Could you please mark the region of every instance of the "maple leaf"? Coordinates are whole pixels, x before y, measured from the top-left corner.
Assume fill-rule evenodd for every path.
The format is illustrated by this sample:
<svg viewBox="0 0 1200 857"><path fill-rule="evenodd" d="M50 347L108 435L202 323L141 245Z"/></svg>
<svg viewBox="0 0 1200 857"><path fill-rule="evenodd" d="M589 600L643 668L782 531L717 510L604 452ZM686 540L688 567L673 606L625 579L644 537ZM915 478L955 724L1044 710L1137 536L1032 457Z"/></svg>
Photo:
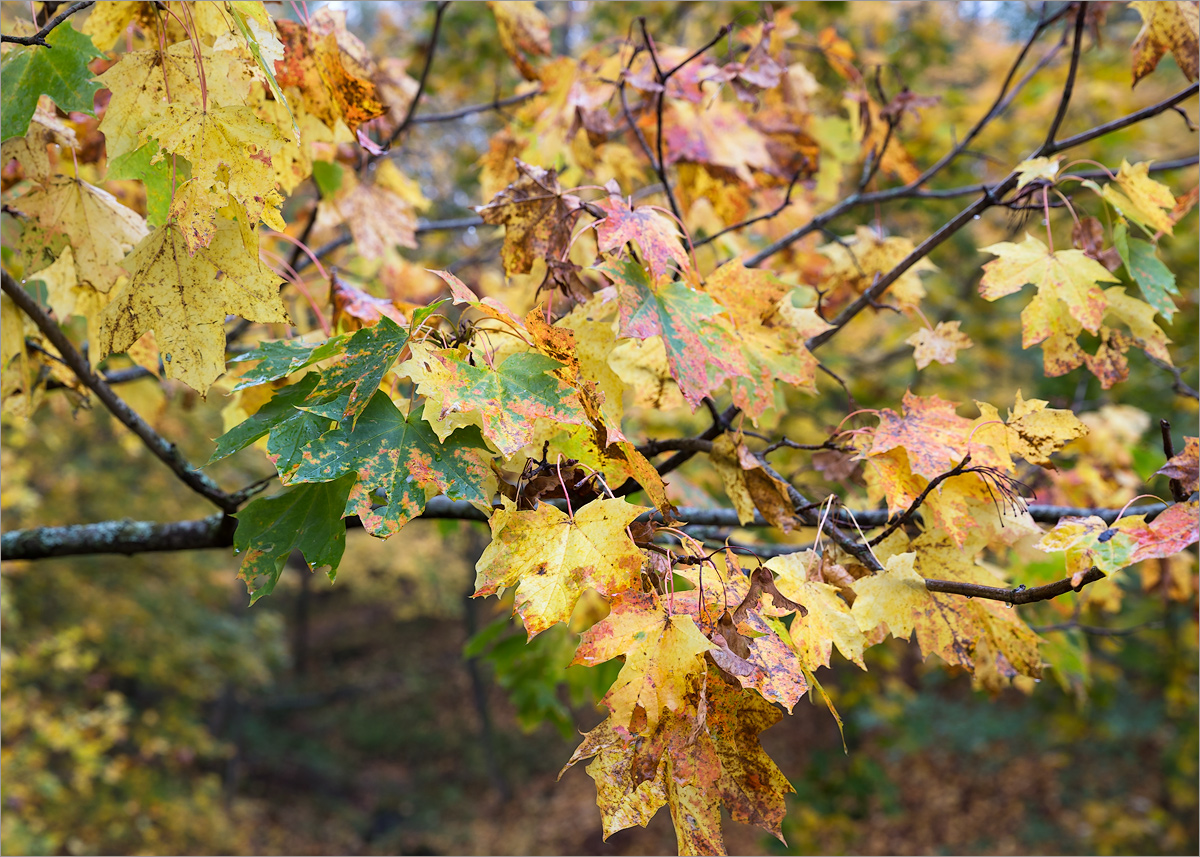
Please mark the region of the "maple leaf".
<svg viewBox="0 0 1200 857"><path fill-rule="evenodd" d="M343 414L334 419L355 421L371 400L387 372L408 343L408 333L388 317L384 316L373 327L363 328L353 333L340 349L341 353L328 366L321 370L321 380L309 397L311 403L321 402L348 390L348 396ZM325 345L302 358L304 365L326 357L331 346Z"/></svg>
<svg viewBox="0 0 1200 857"><path fill-rule="evenodd" d="M487 205L476 208L485 223L505 226L505 238L501 255L507 275L530 273L536 259L562 259L570 242L572 230L581 210L579 197L563 193L555 170L532 166L516 159L519 178L498 194Z"/></svg>
<svg viewBox="0 0 1200 857"><path fill-rule="evenodd" d="M207 111L184 104L171 104L161 108L159 117L145 126L138 138L140 146L149 138L156 139L164 151L186 157L192 165L192 183L208 199L188 206L175 205L172 210L192 228L183 230L193 251L212 239L204 232L214 210L226 206L226 193L243 205L252 224L260 218L278 232L287 228L276 208L282 200L276 191L269 155L285 142L277 128L260 120L249 107L209 107ZM162 157L162 151L153 161Z"/></svg>
<svg viewBox="0 0 1200 857"><path fill-rule="evenodd" d="M224 319L231 313L254 321L285 323L290 321L278 294L279 279L256 256L247 254L237 224L221 218L210 246L190 255L182 232L170 224L158 228L135 247L123 263L131 275L128 283L116 291L101 316L97 347L99 355L124 351L148 330L153 330L162 353L167 377L177 378L203 394L224 370Z"/></svg>
<svg viewBox="0 0 1200 857"><path fill-rule="evenodd" d="M647 206L632 208L620 197L614 195L592 204L606 213L605 217L597 223L598 248L602 254L621 249L628 242L634 242L649 268L655 283L661 278L671 276L674 269L686 274L692 271L691 259L680 240L677 226L665 216Z"/></svg>
<svg viewBox="0 0 1200 857"><path fill-rule="evenodd" d="M898 236L882 237L870 227L859 226L854 235L822 246L817 249L832 261L822 277L821 291L843 288L856 295L865 292L878 278L887 274L915 248L909 239ZM921 259L905 271L891 286L888 293L903 307L918 305L926 293L920 278L920 273L936 271L936 267L926 259Z"/></svg>
<svg viewBox="0 0 1200 857"><path fill-rule="evenodd" d="M926 397L917 396L908 391L903 398L903 417L888 409L879 410L880 423L872 435L873 440L868 455L875 456L901 446L906 450L912 473L931 479L956 466L967 453L966 442L972 427L972 421L957 415L955 403L945 401L936 396Z"/></svg>
<svg viewBox="0 0 1200 857"><path fill-rule="evenodd" d="M734 324L734 334L739 343L746 369L745 374L731 378L732 401L755 421L768 408L774 405L775 382L780 381L810 392L816 392L815 378L817 363L802 341L804 331L797 328L795 315L780 310L780 304L792 307L786 293L792 290L768 271L745 268L740 260L735 259L723 265L707 277L704 289L726 308Z"/></svg>
<svg viewBox="0 0 1200 857"><path fill-rule="evenodd" d="M618 288L621 335L642 339L661 334L671 373L693 411L702 399L728 379L736 379L746 373L744 361L728 330L719 327L709 321L726 310L707 295L676 281L655 287L643 267L630 258L619 259L608 257L595 268L615 283Z"/></svg>
<svg viewBox="0 0 1200 857"><path fill-rule="evenodd" d="M1116 187L1111 183L1106 184L1102 192L1102 197L1123 215L1151 233L1159 231L1172 235L1174 222L1172 212L1175 206L1175 198L1167 186L1149 177L1150 161L1131 164L1124 158L1116 176Z"/></svg>
<svg viewBox="0 0 1200 857"><path fill-rule="evenodd" d="M434 423L439 435L460 425L478 423L484 435L504 456L510 456L531 441L535 420L546 419L569 424L579 424L586 420L576 392L554 375L563 365L541 353L523 352L510 355L498 367L476 366L461 359L454 349L436 349L422 343L412 343L412 357L399 371L414 381L420 394L426 397L425 418Z"/></svg>
<svg viewBox="0 0 1200 857"><path fill-rule="evenodd" d="M829 667L833 646L849 661L866 670L862 655L866 641L848 605L838 594L838 588L825 583L820 574L821 558L812 550L769 558L764 566L777 574L776 585L786 597L807 609L807 615L795 617L789 629L790 638L805 668L813 672L819 667Z"/></svg>
<svg viewBox="0 0 1200 857"><path fill-rule="evenodd" d="M726 492L738 513L740 523L746 524L755 520L756 510L762 512L763 518L786 533L799 526L787 486L767 473L760 462L741 441L726 433L714 439L710 460L722 479Z"/></svg>
<svg viewBox="0 0 1200 857"><path fill-rule="evenodd" d="M1147 303L1126 295L1124 287L1114 287L1104 291L1108 307L1108 313L1125 323L1133 336L1146 353L1168 365L1173 365L1167 345L1170 341L1153 320L1156 310Z"/></svg>
<svg viewBox="0 0 1200 857"><path fill-rule="evenodd" d="M1113 528L1133 540L1136 546L1130 562L1139 562L1146 559L1163 558L1179 553L1200 540L1200 501L1172 504L1147 525L1142 515L1123 518L1113 524Z"/></svg>
<svg viewBox="0 0 1200 857"><path fill-rule="evenodd" d="M886 571L855 581L856 598L851 611L862 632L869 633L883 623L894 637L908 639L914 632L923 655L936 654L948 663L961 665L975 672L979 641L986 640L992 668L1011 678L1017 673L1040 678L1042 660L1038 654L1038 637L1030 628L996 602L930 592L924 587L925 576L995 586L1000 583L943 535L931 530L912 543L910 552L891 555L885 562Z"/></svg>
<svg viewBox="0 0 1200 857"><path fill-rule="evenodd" d="M245 581L252 604L272 592L280 577L285 563L294 550L300 550L311 569L328 565L330 581L334 579L345 548L346 526L342 517L353 481L352 475L322 484L302 485L276 497L256 499L237 513L238 525L234 535L234 550L244 554L238 577Z"/></svg>
<svg viewBox="0 0 1200 857"><path fill-rule="evenodd" d="M682 161L727 169L744 183L752 182L752 170L771 171L775 166L768 151L765 136L750 125L745 115L731 103L718 100L702 105L679 100L672 102L663 117L663 130L667 163L672 164ZM654 118L647 113L645 119L653 128Z"/></svg>
<svg viewBox="0 0 1200 857"><path fill-rule="evenodd" d="M488 6L495 18L501 45L506 54L511 58L525 80L536 80L540 77L537 71L526 58L526 54L537 56L549 56L551 52L550 27L547 18L537 7L535 3L528 0L510 0L501 3L488 1Z"/></svg>
<svg viewBox="0 0 1200 857"><path fill-rule="evenodd" d="M491 595L503 588L516 587L515 611L520 614L530 638L559 622L568 620L581 592L590 587L604 595L612 596L635 587L643 562L642 554L626 533L626 527L648 509L617 499L597 499L585 505L571 516L544 502L533 511L517 511L506 498L504 507L491 515L492 540L477 564L476 597Z"/></svg>
<svg viewBox="0 0 1200 857"><path fill-rule="evenodd" d="M24 135L37 107L40 95L48 95L63 112L77 111L92 116L94 96L101 87L87 68L88 62L104 56L96 50L91 38L74 29L69 23L61 23L46 36L47 46L18 46L5 53L0 66L0 124L3 128L0 141Z"/></svg>
<svg viewBox="0 0 1200 857"><path fill-rule="evenodd" d="M410 181L401 174L392 161L386 159L378 167L371 182L360 182L348 174L343 177L340 188L332 198L320 201L318 213L318 225L325 228L345 223L354 239L356 250L367 259L383 258L393 246L416 248L417 207L427 203Z"/></svg>
<svg viewBox="0 0 1200 857"><path fill-rule="evenodd" d="M1149 2L1145 0L1135 0L1128 5L1138 11L1144 22L1133 44L1133 86L1156 68L1161 58L1168 50L1172 52L1180 69L1188 80L1196 81L1198 72L1198 53L1200 46L1200 4L1192 0L1181 2Z"/></svg>
<svg viewBox="0 0 1200 857"><path fill-rule="evenodd" d="M983 265L985 273L980 282L980 293L986 300L993 301L1018 291L1028 284L1035 284L1043 300L1052 297L1064 303L1071 315L1086 329L1094 333L1098 331L1106 306L1104 294L1097 286L1097 282L1115 282L1119 280L1095 260L1087 257L1083 251L1073 249L1049 252L1045 244L1028 234L1020 245L1003 241L980 249L1000 257Z"/></svg>
<svg viewBox="0 0 1200 857"><path fill-rule="evenodd" d="M41 245L42 256L69 241L79 281L101 292L108 292L122 273L122 263L127 253L149 233L144 220L105 191L78 179L60 175L49 179L20 198L20 210L36 220L37 229L27 230L24 239L27 243Z"/></svg>
<svg viewBox="0 0 1200 857"><path fill-rule="evenodd" d="M210 465L247 447L269 434L268 452L286 482L299 460L299 450L334 426L333 419L301 409L320 377L315 373L310 373L297 383L280 389L251 415L214 440L216 447L205 466Z"/></svg>
<svg viewBox="0 0 1200 857"><path fill-rule="evenodd" d="M342 324L353 329L372 326L385 316L401 325L408 324L407 319L391 300L384 298L378 298L348 281L336 271L331 271L330 300L333 307L332 322L335 328Z"/></svg>
<svg viewBox="0 0 1200 857"><path fill-rule="evenodd" d="M157 49L129 52L96 79L113 93L98 128L105 136L107 158L115 159L143 145L142 132L171 105L201 109L204 92L209 107L242 107L248 102L256 71L245 60L228 51L215 51L205 44L198 47L205 72L205 86L202 91L193 43L186 40L169 46L163 53Z"/></svg>
<svg viewBox="0 0 1200 857"><path fill-rule="evenodd" d="M966 335L959 330L960 321L955 320L947 322L938 322L936 329L921 328L904 341L914 347L914 358L918 369L925 369L932 361L947 365L955 363L958 351L972 347L973 343Z"/></svg>
<svg viewBox="0 0 1200 857"><path fill-rule="evenodd" d="M656 726L664 709L675 713L684 707L691 681L705 670L703 654L716 647L696 626L690 614L672 612L654 592L617 591L611 603L609 615L583 633L573 663L591 667L624 654L626 663L604 699L617 725L628 729L638 707L642 708L649 729Z"/></svg>
<svg viewBox="0 0 1200 857"><path fill-rule="evenodd" d="M319 342L307 341L301 338L260 342L255 349L233 357L228 363L254 362L257 364L244 372L233 388L234 391L283 378L315 363L341 354L351 334L343 334Z"/></svg>
<svg viewBox="0 0 1200 857"><path fill-rule="evenodd" d="M755 693L726 683L710 669L702 697L698 689L691 709L683 714L667 714L648 735L632 737L610 718L588 733L563 770L594 756L586 771L595 781L605 838L636 823L644 827L664 804L670 807L680 854L725 854L720 822L720 806L724 803L734 821L758 825L782 840L781 823L786 810L785 795L794 789L762 749L757 736L783 716Z"/></svg>
<svg viewBox="0 0 1200 857"><path fill-rule="evenodd" d="M1170 295L1179 293L1174 273L1158 258L1156 245L1146 241L1128 236L1128 231L1124 223L1118 223L1113 230L1114 245L1128 272L1138 284L1147 302L1170 321L1177 308Z"/></svg>
<svg viewBox="0 0 1200 857"><path fill-rule="evenodd" d="M1025 400L1018 389L1014 405L1005 424L1007 449L1012 454L1019 455L1029 462L1043 467L1054 468L1048 456L1059 450L1069 442L1088 433L1088 429L1070 410L1047 408L1048 401L1037 399ZM990 418L985 403L977 403L983 414L980 424ZM985 437L980 433L975 436L982 441Z"/></svg>
<svg viewBox="0 0 1200 857"><path fill-rule="evenodd" d="M1021 161L1014 169L1018 172L1018 179L1017 190L1022 188L1034 181L1044 180L1052 184L1055 180L1059 170L1061 157L1038 157Z"/></svg>
<svg viewBox="0 0 1200 857"><path fill-rule="evenodd" d="M1185 437L1185 448L1170 459L1163 467L1156 471L1156 475L1163 475L1180 482L1182 490L1190 493L1200 489L1200 443L1196 437Z"/></svg>
<svg viewBox="0 0 1200 857"><path fill-rule="evenodd" d="M158 227L168 220L173 199L173 187L180 193L191 174L190 164L183 158L162 159L154 163L159 147L153 141L109 160L106 176L107 181L134 179L142 182L146 193L146 220L152 226Z"/></svg>
<svg viewBox="0 0 1200 857"><path fill-rule="evenodd" d="M474 426L457 431L442 441L414 409L406 419L387 395L380 391L374 395L353 426L343 424L306 445L301 454L301 462L289 476L289 483L328 481L352 472L359 476L350 495L350 506L370 533L384 538L396 534L407 522L421 514L428 498L442 492L454 500L463 500L488 508L496 486L489 464L492 457ZM371 492L378 488L386 489L387 502L379 511L373 511Z"/></svg>
<svg viewBox="0 0 1200 857"><path fill-rule="evenodd" d="M1126 532L1113 528L1111 532L1108 524L1097 516L1080 517L1068 516L1060 519L1052 530L1044 535L1035 546L1045 552L1064 552L1067 573L1071 575L1073 586L1079 586L1084 574L1094 566L1109 575L1131 564L1138 546L1137 541ZM1125 526L1135 526L1140 522L1132 521Z"/></svg>

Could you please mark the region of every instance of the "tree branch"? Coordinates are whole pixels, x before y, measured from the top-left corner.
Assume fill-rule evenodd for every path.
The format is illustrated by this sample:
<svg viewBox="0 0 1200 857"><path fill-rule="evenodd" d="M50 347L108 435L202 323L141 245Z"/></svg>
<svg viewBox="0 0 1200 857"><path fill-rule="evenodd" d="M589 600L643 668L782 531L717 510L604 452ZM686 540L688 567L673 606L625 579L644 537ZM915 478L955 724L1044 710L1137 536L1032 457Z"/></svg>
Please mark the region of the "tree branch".
<svg viewBox="0 0 1200 857"><path fill-rule="evenodd" d="M1104 578L1106 574L1093 566L1083 576L1079 585L1073 586L1069 577L1045 585L1032 588L1019 587L1015 589L1008 589L954 581L931 579L925 579L926 590L931 591L1006 602L1013 605L1020 605L1053 599L1070 591L1078 592L1086 585Z"/></svg>
<svg viewBox="0 0 1200 857"><path fill-rule="evenodd" d="M2 290L31 319L59 352L65 362L82 382L94 393L111 413L139 437L150 451L171 469L184 484L226 512L234 512L238 505L235 499L221 489L208 477L193 468L181 455L175 445L166 441L119 397L103 379L98 376L57 324L17 282L5 269L2 273Z"/></svg>
<svg viewBox="0 0 1200 857"><path fill-rule="evenodd" d="M53 49L46 41L46 37L58 26L75 13L94 5L94 0L83 0L83 2L77 2L71 5L50 20L36 33L31 36L25 37L4 35L0 36L0 42L29 46L37 45Z"/></svg>
<svg viewBox="0 0 1200 857"><path fill-rule="evenodd" d="M115 553L128 555L147 552L176 551L231 546L236 521L231 516L217 514L204 519L167 523L121 520L57 527L40 527L6 532L0 538L0 560L36 560L50 557ZM741 524L736 510L729 508L680 507L677 514L689 527L750 528L766 529L772 526L758 514L752 523ZM1033 505L1027 509L1035 521L1052 524L1067 516L1085 517L1095 515L1111 525L1123 511L1116 508L1085 508ZM488 516L470 504L441 496L430 499L421 518L486 521ZM886 510L853 510L842 508L830 517L838 526L870 528L887 525L889 517ZM1144 515L1150 521L1168 507L1160 503L1129 507L1124 515ZM639 517L641 521L663 521L659 512L649 512ZM347 517L347 527L352 529L362 526L357 517ZM793 551L802 550L804 546L791 546ZM921 521L919 512L912 520Z"/></svg>

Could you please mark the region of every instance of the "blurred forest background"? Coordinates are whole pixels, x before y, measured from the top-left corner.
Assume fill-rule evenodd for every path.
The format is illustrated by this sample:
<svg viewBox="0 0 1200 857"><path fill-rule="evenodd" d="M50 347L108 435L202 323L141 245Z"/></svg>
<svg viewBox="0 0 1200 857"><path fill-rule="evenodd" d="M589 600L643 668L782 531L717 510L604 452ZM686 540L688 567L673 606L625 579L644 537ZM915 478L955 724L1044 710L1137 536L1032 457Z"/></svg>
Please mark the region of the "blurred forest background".
<svg viewBox="0 0 1200 857"><path fill-rule="evenodd" d="M231 551L5 563L2 579L3 852L8 853L674 853L669 817L602 841L593 783L579 766L554 782L577 737L601 719L593 703L613 673L566 666L574 645L562 625L526 644L502 604L468 598L487 530L473 523L416 521L387 543L352 530L338 582L291 568L275 592L251 609ZM1043 682L990 697L972 689L970 678L892 640L869 650L865 674L841 662L819 676L845 719L845 744L825 707L803 705L763 735L763 745L795 786L785 826L787 849L757 829L726 823L730 853L1197 853L1197 604L1195 550L1149 563L1095 586L1079 621L1110 632L1046 631L1058 667ZM1179 435L1196 433L1195 403L1174 395L1171 376L1134 355L1130 381L1106 392L1084 371L1046 380L1038 350L1021 351L1017 312L977 297L983 246L1022 229L996 210L934 252L926 313L962 319L977 347L918 376L902 338L866 324L850 328L830 361L862 407L897 407L896 392L934 379L966 400L1013 388L1083 413L1094 433L1082 440L1147 479L1163 463L1157 420L1171 418ZM903 128L903 142L920 166L931 162L980 115L1036 17L1037 3L796 3L791 15L809 44L829 27L851 43L861 69L881 65L916 92L941 99ZM0 498L4 529L119 518L178 520L209 512L101 408L81 409L59 395L24 428L4 422ZM624 38L639 14L661 43L697 47L729 20L747 26L763 16L765 3L542 3L561 53ZM428 218L464 217L483 202L477 163L508 116L485 111L458 122L418 126L396 161L431 201ZM510 94L521 84L484 4L451 4L421 112L438 112ZM1065 135L1167 96L1183 81L1171 61L1130 91L1129 50L1141 19L1116 2L1087 48ZM1064 52L938 181L950 187L1003 176L1044 128L1066 75ZM497 228L431 233L375 271L345 266L385 294L397 283L423 282L422 267L448 268L519 307L503 282ZM221 400L148 379L121 388L128 400L193 461L206 461L222 426ZM336 3L373 53L420 69L432 21L432 4ZM1197 360L1197 216L1193 211L1162 246L1184 296L1168 334L1193 385ZM1171 111L1092 144L1103 164L1175 157L1196 139ZM884 213L890 230L919 240L955 213L960 201L909 200ZM824 383L820 398L797 397L783 419L796 435L839 422L845 394ZM717 475L700 466L672 476L692 504L720 502ZM244 484L268 470L248 452L213 469L225 484ZM1081 485L1107 485L1116 506L1139 492L1094 469L1070 471ZM1062 569L1013 557L1015 581L1053 580ZM820 52L804 62L818 85L835 78ZM1180 194L1197 185L1193 166L1163 178ZM288 221L317 195L309 186L289 199ZM803 204L779 219L779 233L812 216ZM704 413L678 420L681 435L703 427ZM29 13L27 4L5 3L4 20ZM272 16L295 18L292 7L270 3ZM850 235L859 223L844 217L834 231ZM794 265L820 241L796 249ZM1062 618L1046 607L1043 626Z"/></svg>

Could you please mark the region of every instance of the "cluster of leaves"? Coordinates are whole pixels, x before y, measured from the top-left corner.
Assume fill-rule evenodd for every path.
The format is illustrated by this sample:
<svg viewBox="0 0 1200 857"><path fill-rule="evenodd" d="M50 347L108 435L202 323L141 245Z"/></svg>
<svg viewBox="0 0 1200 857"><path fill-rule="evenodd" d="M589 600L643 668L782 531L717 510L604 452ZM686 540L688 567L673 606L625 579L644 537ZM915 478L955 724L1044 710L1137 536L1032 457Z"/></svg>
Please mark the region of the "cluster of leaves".
<svg viewBox="0 0 1200 857"><path fill-rule="evenodd" d="M541 299L520 313L440 269L433 299L414 288L387 301L324 269L331 314L313 298L297 264L321 230L345 230L360 256L386 266L415 241L428 200L387 154L408 129L424 85L372 55L327 8L299 23L272 19L260 3L97 3L81 28L60 22L41 44L10 46L4 56L5 273L33 288L3 297L3 403L10 418L28 418L51 387L96 388L70 366L70 350L37 322L83 317L92 367L115 353L206 396L227 372L237 399L209 465L255 445L264 449L286 492L222 507L238 519L233 541L252 603L273 590L292 551L336 577L351 518L374 536L388 539L433 505L488 519L492 539L477 566L476 596L507 593L530 639L570 622L573 665L621 664L602 701L609 712L567 764L589 759L607 835L670 809L682 853L721 853L720 809L781 837L788 782L757 738L812 689L834 650L864 670L864 650L890 636L909 639L991 690L1043 674L1042 640L1000 596L1007 580L989 561L1019 543L1063 556L1073 588L1146 559L1170 558L1197 541L1197 439L1159 471L1174 481L1174 503L1159 515L1064 516L1044 533L1022 498L1022 482L1037 483L1045 500L1067 490L1051 459L1090 428L1071 411L1015 393L1006 417L985 401L971 419L937 396L905 395L899 409L856 410L811 448L762 434L794 392L817 393L817 349L865 308L884 306L925 323L910 339L918 369L952 362L971 342L956 319L930 324L921 310L931 247L871 226L791 254L772 271L760 264L827 221L789 228L797 211L864 196L888 179L914 195L928 179L898 136L905 120L932 104L906 87L890 99L832 28L810 36L786 9L742 29L727 26L702 50L656 43L650 32L573 56L554 56L547 18L531 3L490 3L501 45L530 86L481 161L480 223L503 228L503 273ZM1106 390L1126 379L1131 348L1171 368L1167 336L1153 318L1171 319L1179 289L1158 244L1195 205L1196 191L1176 197L1141 161L1084 177L1051 146L1061 114L1044 145L978 202L1043 213L1048 238L990 244L978 291L988 301L1037 287L1022 315L1022 347L1042 346L1047 377L1086 365ZM676 465L651 461L661 452L706 453L741 524L816 533L815 547L793 545L765 563L697 538L664 479ZM860 472L870 499L888 510L873 539L835 496L811 504L768 457L790 447L827 452L821 469ZM1170 49L1186 77L1195 80L1196 4L1133 3L1147 23L1133 48L1134 84ZM634 444L630 426L653 427L653 413L707 408L714 426L701 437ZM297 331L226 360L235 317ZM311 179L321 198L301 229L284 217L289 196ZM1061 199L1074 221L1071 249L1055 249L1050 220ZM798 55L812 49L839 84L832 99ZM1078 188L1094 193L1110 223L1079 214ZM1065 111L1086 15L1062 10L1076 34ZM298 247L287 262L263 243L274 233ZM1100 340L1092 354L1078 340L1084 331Z"/></svg>

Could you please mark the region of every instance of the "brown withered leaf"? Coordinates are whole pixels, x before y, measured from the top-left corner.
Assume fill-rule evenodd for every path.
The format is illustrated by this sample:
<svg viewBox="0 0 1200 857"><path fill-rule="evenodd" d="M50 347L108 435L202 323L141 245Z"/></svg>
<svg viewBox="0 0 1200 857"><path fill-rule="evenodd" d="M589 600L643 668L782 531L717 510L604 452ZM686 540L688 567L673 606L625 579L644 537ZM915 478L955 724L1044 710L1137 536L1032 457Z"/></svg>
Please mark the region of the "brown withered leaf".
<svg viewBox="0 0 1200 857"><path fill-rule="evenodd" d="M505 239L501 254L506 274L510 275L530 273L536 258L562 260L569 246L572 230L580 212L581 201L577 196L563 193L555 170L531 165L514 158L519 178L495 196L490 203L476 209L486 224L505 226Z"/></svg>
<svg viewBox="0 0 1200 857"><path fill-rule="evenodd" d="M1109 272L1114 272L1123 264L1116 247L1103 248L1104 240L1104 227L1098 218L1090 216L1081 219L1073 226L1071 235L1072 245L1077 249L1081 249L1087 257L1100 262Z"/></svg>
<svg viewBox="0 0 1200 857"><path fill-rule="evenodd" d="M1198 50L1200 30L1200 3L1190 0L1183 2L1148 2L1144 0L1129 3L1143 18L1143 26L1133 45L1133 86L1156 68L1163 55L1169 50L1173 54L1180 69L1188 80L1196 81L1198 73Z"/></svg>

